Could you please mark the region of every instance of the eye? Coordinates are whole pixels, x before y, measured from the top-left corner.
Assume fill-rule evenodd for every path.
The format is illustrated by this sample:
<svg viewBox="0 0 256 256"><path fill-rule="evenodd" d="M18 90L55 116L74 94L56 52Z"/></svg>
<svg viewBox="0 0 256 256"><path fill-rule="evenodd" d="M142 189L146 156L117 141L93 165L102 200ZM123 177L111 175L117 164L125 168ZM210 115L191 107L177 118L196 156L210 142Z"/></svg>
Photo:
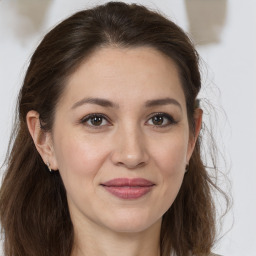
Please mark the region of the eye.
<svg viewBox="0 0 256 256"><path fill-rule="evenodd" d="M82 117L81 123L90 127L97 128L104 126L110 125L110 123L106 117L102 114L90 114L88 115L83 118Z"/></svg>
<svg viewBox="0 0 256 256"><path fill-rule="evenodd" d="M177 123L174 119L173 117L168 114L164 113L157 113L150 117L150 118L147 122L148 125L158 126L161 127L165 127L169 125L175 124Z"/></svg>

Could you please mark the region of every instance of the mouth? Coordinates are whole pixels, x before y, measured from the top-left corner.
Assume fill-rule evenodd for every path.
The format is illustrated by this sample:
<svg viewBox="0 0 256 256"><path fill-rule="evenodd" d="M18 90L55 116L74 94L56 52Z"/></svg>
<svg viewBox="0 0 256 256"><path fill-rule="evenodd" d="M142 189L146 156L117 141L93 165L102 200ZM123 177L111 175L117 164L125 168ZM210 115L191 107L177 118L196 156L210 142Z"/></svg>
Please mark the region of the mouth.
<svg viewBox="0 0 256 256"><path fill-rule="evenodd" d="M128 178L118 178L106 182L100 185L110 193L115 196L122 199L137 199L145 195L151 191L156 184L148 180L141 178L130 179Z"/></svg>

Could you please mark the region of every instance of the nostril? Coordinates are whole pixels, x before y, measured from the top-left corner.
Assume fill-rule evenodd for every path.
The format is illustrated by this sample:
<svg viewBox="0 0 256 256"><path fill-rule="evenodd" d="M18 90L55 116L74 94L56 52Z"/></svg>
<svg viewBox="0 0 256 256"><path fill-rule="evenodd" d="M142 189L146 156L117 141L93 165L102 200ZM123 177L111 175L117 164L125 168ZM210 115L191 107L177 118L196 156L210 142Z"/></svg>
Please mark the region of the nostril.
<svg viewBox="0 0 256 256"><path fill-rule="evenodd" d="M137 167L141 167L145 166L146 163L144 162L142 162L138 164Z"/></svg>
<svg viewBox="0 0 256 256"><path fill-rule="evenodd" d="M126 162L117 162L116 165L125 167L129 169L141 168L142 167L146 165L146 162L138 162L140 163L136 162L132 162L134 163L128 162L130 163Z"/></svg>

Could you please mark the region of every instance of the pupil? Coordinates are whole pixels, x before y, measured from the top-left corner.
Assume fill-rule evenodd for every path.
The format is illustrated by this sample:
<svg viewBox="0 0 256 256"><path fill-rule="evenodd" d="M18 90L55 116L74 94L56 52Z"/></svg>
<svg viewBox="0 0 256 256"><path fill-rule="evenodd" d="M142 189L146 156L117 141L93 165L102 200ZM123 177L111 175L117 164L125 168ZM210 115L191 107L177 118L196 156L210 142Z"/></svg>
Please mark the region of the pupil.
<svg viewBox="0 0 256 256"><path fill-rule="evenodd" d="M161 125L163 122L163 117L161 116L155 116L154 115L153 120L154 125Z"/></svg>
<svg viewBox="0 0 256 256"><path fill-rule="evenodd" d="M94 117L91 119L91 123L96 126L97 126L101 125L102 121L102 117Z"/></svg>

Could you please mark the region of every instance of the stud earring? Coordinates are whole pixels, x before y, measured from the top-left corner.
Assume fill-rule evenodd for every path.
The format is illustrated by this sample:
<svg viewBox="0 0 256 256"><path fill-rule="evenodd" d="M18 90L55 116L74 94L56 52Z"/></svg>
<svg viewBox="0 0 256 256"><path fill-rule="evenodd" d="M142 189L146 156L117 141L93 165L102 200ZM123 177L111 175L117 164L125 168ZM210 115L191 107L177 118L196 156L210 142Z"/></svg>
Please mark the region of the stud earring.
<svg viewBox="0 0 256 256"><path fill-rule="evenodd" d="M50 168L50 164L51 163L47 162L47 166L50 173L52 173L51 166Z"/></svg>

